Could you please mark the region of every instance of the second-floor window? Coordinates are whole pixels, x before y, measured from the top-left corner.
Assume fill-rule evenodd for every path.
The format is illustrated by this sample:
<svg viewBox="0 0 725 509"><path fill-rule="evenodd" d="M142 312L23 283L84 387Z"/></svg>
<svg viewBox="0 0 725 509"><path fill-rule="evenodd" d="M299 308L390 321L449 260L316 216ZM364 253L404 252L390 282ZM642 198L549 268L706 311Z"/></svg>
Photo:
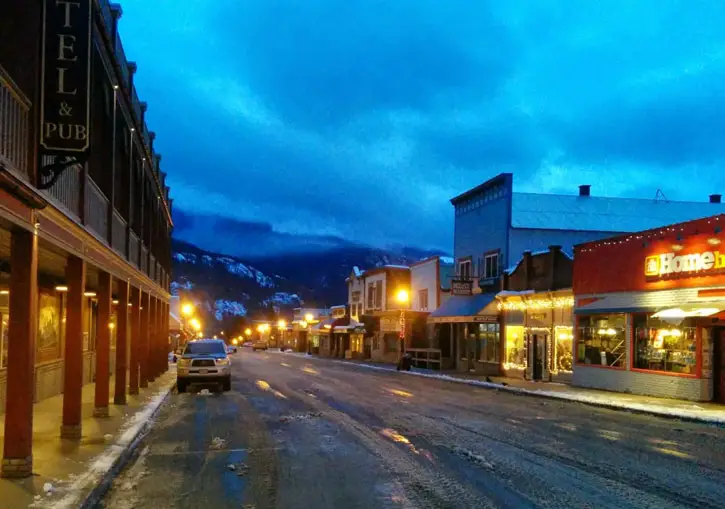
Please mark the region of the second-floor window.
<svg viewBox="0 0 725 509"><path fill-rule="evenodd" d="M427 310L428 308L428 289L423 289L418 291L418 298L419 306L420 310Z"/></svg>
<svg viewBox="0 0 725 509"><path fill-rule="evenodd" d="M375 303L375 308L378 309L382 309L383 293L383 286L381 281L377 281L375 285L376 294Z"/></svg>
<svg viewBox="0 0 725 509"><path fill-rule="evenodd" d="M469 258L469 260L459 261L459 267L458 274L461 279L466 280L472 278L472 262Z"/></svg>
<svg viewBox="0 0 725 509"><path fill-rule="evenodd" d="M484 257L483 278L494 278L499 276L500 272L499 253L495 253L487 254Z"/></svg>
<svg viewBox="0 0 725 509"><path fill-rule="evenodd" d="M375 307L375 285L371 283L371 284L368 285L367 300L367 308L370 309L374 309Z"/></svg>

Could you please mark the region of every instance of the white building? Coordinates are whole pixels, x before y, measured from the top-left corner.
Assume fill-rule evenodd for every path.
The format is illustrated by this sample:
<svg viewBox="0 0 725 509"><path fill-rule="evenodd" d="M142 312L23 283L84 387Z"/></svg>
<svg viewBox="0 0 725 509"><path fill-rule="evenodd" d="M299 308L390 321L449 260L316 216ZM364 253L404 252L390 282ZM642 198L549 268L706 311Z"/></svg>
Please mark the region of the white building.
<svg viewBox="0 0 725 509"><path fill-rule="evenodd" d="M455 274L455 266L453 258L447 257L434 256L411 265L411 311L431 312L437 309L449 295L451 281Z"/></svg>
<svg viewBox="0 0 725 509"><path fill-rule="evenodd" d="M358 322L364 311L363 309L364 291L364 274L359 267L354 266L349 277L346 280L348 288L348 303L350 311L350 317Z"/></svg>

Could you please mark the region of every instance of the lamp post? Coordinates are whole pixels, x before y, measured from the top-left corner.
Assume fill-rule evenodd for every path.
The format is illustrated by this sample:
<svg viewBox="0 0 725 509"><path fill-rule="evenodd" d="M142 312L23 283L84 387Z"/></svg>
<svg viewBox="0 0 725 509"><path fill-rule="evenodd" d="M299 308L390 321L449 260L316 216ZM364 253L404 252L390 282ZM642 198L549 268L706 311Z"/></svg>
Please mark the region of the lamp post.
<svg viewBox="0 0 725 509"><path fill-rule="evenodd" d="M281 319L280 319L277 324L280 332L280 339L281 349L284 350L285 344L285 332L286 326L287 324L285 320Z"/></svg>
<svg viewBox="0 0 725 509"><path fill-rule="evenodd" d="M400 345L399 360L403 356L405 352L406 342L406 327L405 316L406 308L409 302L409 292L405 289L399 289L396 295L397 302L401 305L400 320Z"/></svg>
<svg viewBox="0 0 725 509"><path fill-rule="evenodd" d="M311 313L306 313L304 322L306 330L306 346L307 354L311 356L311 324L314 319L314 315Z"/></svg>

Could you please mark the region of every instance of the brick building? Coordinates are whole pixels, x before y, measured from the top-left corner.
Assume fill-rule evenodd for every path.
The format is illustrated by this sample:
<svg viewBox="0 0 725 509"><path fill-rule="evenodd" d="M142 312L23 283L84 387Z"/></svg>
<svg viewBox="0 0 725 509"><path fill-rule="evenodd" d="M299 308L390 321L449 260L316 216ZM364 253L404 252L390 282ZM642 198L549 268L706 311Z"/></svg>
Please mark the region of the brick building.
<svg viewBox="0 0 725 509"><path fill-rule="evenodd" d="M81 437L81 393L83 384L96 381L95 415L102 419L108 412L111 375L115 375L115 404L124 405L127 393L133 394L167 369L171 212L171 199L145 120L146 105L139 100L133 82L136 65L127 61L117 29L121 9L105 0L51 1L3 0L0 4L0 410L5 412L2 476L22 477L32 473L33 402L63 393L63 409L57 420L61 437L78 441Z"/></svg>

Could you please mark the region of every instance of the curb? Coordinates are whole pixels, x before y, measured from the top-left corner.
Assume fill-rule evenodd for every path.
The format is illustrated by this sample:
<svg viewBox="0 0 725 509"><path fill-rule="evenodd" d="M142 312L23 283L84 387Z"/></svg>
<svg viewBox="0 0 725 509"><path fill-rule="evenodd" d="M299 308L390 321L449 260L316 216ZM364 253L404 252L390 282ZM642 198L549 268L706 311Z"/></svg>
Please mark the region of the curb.
<svg viewBox="0 0 725 509"><path fill-rule="evenodd" d="M78 506L78 509L91 509L97 506L100 501L107 492L116 476L120 473L134 455L140 444L153 424L153 419L167 400L176 386L175 380L169 387L164 396L156 405L152 410L148 418L138 430L135 435L106 472L103 473L101 479L97 481L97 485L85 498Z"/></svg>
<svg viewBox="0 0 725 509"><path fill-rule="evenodd" d="M64 497L50 506L53 509L71 508L86 509L95 508L107 492L116 476L128 463L133 457L138 447L153 424L153 419L166 401L176 385L175 378L165 391L163 397L159 397L155 402L149 404L146 409L155 404L146 418L133 435L128 437L124 444L118 443L128 431L115 438L116 442L108 447L106 451L114 449L119 450L116 456L107 467L97 470L98 477L93 476L91 472L87 473L81 485L74 488L75 492L83 492L92 484L96 486L87 494L76 497ZM162 394L161 389L156 394L156 398ZM140 409L136 414L144 410Z"/></svg>
<svg viewBox="0 0 725 509"><path fill-rule="evenodd" d="M595 407L642 415L647 415L693 423L714 425L720 427L725 427L725 414L720 417L701 416L689 414L675 410L671 411L660 411L654 408L643 408L634 406L590 400L585 398L580 399L564 397L554 392L538 391L515 387L501 385L496 383L476 380L459 378L449 375L444 378L439 375L410 371L400 371L367 363L346 361L334 359L326 359L314 356L306 356L306 358L314 358L322 361L327 360L340 364L355 366L361 368L433 379L445 382L462 384L487 389L502 391L523 396L535 397L566 402L582 404Z"/></svg>

